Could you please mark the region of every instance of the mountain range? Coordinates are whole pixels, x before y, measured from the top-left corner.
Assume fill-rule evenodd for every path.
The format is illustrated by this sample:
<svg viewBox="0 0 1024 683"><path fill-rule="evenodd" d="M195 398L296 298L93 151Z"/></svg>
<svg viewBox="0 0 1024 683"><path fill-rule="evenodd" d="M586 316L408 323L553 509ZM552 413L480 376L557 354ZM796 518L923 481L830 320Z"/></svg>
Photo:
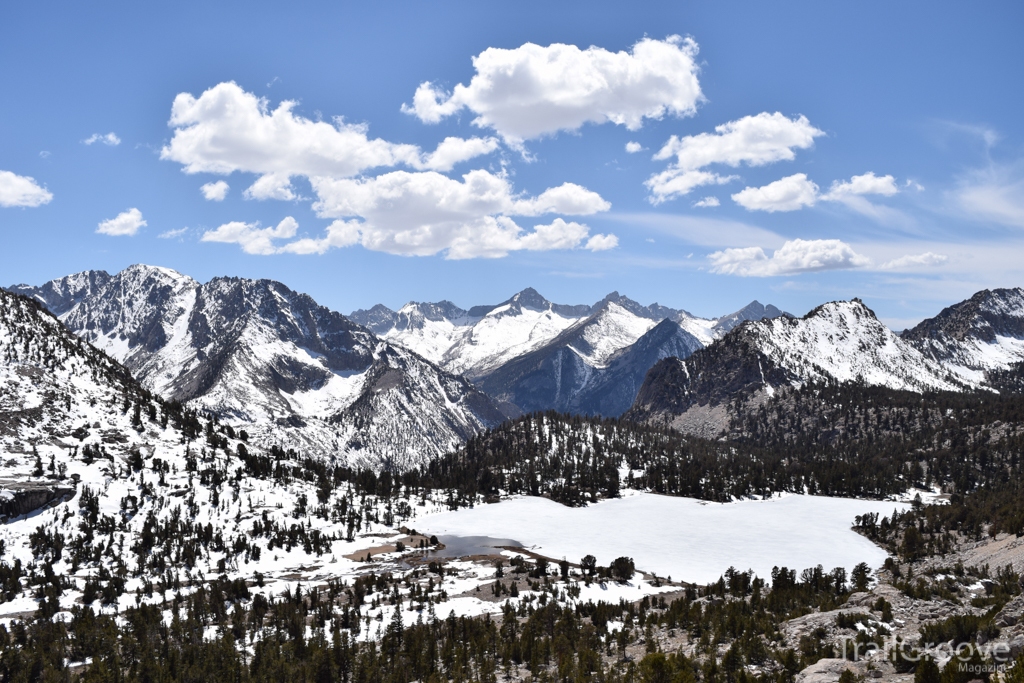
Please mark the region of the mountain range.
<svg viewBox="0 0 1024 683"><path fill-rule="evenodd" d="M617 417L630 407L647 372L658 359L671 356L683 358L719 338L744 321L783 316L779 309L756 301L731 314L715 319L699 318L685 311L654 304L644 306L615 291L591 306L554 304L529 287L500 304L462 309L447 301L432 303L411 302L395 312L381 305L353 312L349 317L389 340L413 350L453 372L461 373L492 397L523 412L552 410Z"/></svg>
<svg viewBox="0 0 1024 683"><path fill-rule="evenodd" d="M997 390L997 375L1024 360L1024 289L986 290L897 336L859 300L826 303L800 318L755 301L732 314L710 319L657 304L643 305L614 292L592 305L558 305L529 287L499 304L461 308L449 301L407 304L395 312L382 304L344 316L275 281L224 277L201 283L167 268L137 265L115 274L89 270L35 286L19 285L7 288L40 302L72 332L121 362L148 391L210 413L267 441L302 448L337 461L394 470L420 465L456 448L473 435L521 413L550 410L663 424L705 437L720 434L737 411L750 410L787 389L811 383L852 382L914 392Z"/></svg>
<svg viewBox="0 0 1024 683"><path fill-rule="evenodd" d="M167 268L135 265L115 274L87 270L36 286L18 285L7 288L42 303L73 332L124 364L146 388L165 398L187 403L247 429L257 437L378 468L402 468L426 461L461 444L473 434L523 412L552 409L613 416L628 410L648 370L660 357L686 357L746 319L783 315L778 309L755 302L721 319L703 319L656 304L645 307L615 292L593 305L556 305L529 288L502 303L462 309L449 302L408 304L396 313L381 305L346 316L318 305L312 298L271 280L215 278L203 284Z"/></svg>
<svg viewBox="0 0 1024 683"><path fill-rule="evenodd" d="M778 391L811 383L852 383L916 392L997 390L999 374L1024 362L1024 289L985 290L898 335L888 329L862 301L832 302L819 306L800 319L782 318L749 322L686 358L665 358L652 367L625 419L664 424L685 432L711 437L722 434L735 414L749 410L774 397Z"/></svg>

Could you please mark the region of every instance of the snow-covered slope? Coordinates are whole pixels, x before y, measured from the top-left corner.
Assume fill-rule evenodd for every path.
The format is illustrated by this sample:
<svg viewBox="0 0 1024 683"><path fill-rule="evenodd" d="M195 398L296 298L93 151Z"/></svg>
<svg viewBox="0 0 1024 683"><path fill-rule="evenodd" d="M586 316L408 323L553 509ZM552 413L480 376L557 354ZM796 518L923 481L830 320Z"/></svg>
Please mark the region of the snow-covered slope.
<svg viewBox="0 0 1024 683"><path fill-rule="evenodd" d="M575 352L586 364L594 368L604 368L615 354L635 342L658 323L654 319L635 315L616 302L608 302L579 326L576 338L568 343L569 348Z"/></svg>
<svg viewBox="0 0 1024 683"><path fill-rule="evenodd" d="M203 285L172 270L138 265L120 272L60 317L69 328L124 363L144 385L166 397L189 402L217 414L263 438L315 449L318 454L347 458L357 463L408 465L419 463L457 446L474 433L504 419L493 403L466 381L444 371L415 354L378 339L373 333L275 281L219 277Z"/></svg>
<svg viewBox="0 0 1024 683"><path fill-rule="evenodd" d="M681 361L670 357L653 366L627 416L633 420L669 423L686 430L710 434L722 428L728 419L725 408L733 402L772 396L777 388L812 382L855 382L909 391L949 390L954 391L977 388L890 331L860 300L823 304L800 319L784 317L745 322L721 339Z"/></svg>
<svg viewBox="0 0 1024 683"><path fill-rule="evenodd" d="M426 491L421 504L397 497L384 501L355 488L350 473L296 453L264 448L256 439L152 397L120 364L72 333L38 303L0 290L0 543L5 582L0 601L0 622L41 611L57 620L71 618L71 610L87 606L96 613L116 615L142 602L162 611L170 623L172 596L243 586L246 593L278 594L296 587L352 580L371 570L403 571L395 545L382 547L382 541L404 539L411 554L416 540L397 531L419 515L443 509ZM453 595L472 589L494 573L489 569L479 581L469 581L465 573L445 579L444 588ZM444 611L480 612L480 601L463 600L447 603ZM357 617L349 636L367 640L375 633ZM378 609L363 605L364 617L374 619L393 608L386 603ZM439 589L430 602L448 601Z"/></svg>
<svg viewBox="0 0 1024 683"><path fill-rule="evenodd" d="M834 380L841 382L858 381L871 385L911 391L938 390L958 390L965 387L937 362L925 358L923 354L891 331L860 301L856 299L848 302L835 302L819 306L802 319L778 318L751 323L743 331L771 364L792 374L797 381Z"/></svg>
<svg viewBox="0 0 1024 683"><path fill-rule="evenodd" d="M967 300L945 309L935 317L924 321L915 327L903 332L902 337L929 358L942 363L967 381L974 383L983 383L989 371L1008 369L1011 365L1024 361L1024 288L982 290Z"/></svg>
<svg viewBox="0 0 1024 683"><path fill-rule="evenodd" d="M121 407L141 390L125 369L86 343L70 334L58 320L35 302L0 290L0 452L17 455L26 468L33 462L32 451L43 443L69 449L81 443L68 436L81 426L81 435L93 435L108 443L131 443L134 437L122 437L132 418Z"/></svg>

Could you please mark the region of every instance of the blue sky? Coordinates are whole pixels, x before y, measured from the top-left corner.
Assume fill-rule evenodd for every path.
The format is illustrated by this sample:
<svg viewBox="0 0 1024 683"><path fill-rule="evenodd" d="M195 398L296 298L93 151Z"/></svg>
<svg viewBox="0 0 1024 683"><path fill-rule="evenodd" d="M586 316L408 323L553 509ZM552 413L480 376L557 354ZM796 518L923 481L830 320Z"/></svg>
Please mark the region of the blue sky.
<svg viewBox="0 0 1024 683"><path fill-rule="evenodd" d="M396 307L409 300L449 299L463 306L497 302L528 285L564 303L593 302L612 290L709 316L731 311L756 298L799 314L826 300L861 297L897 329L987 287L1024 285L1024 88L1024 8L1018 3L567 3L175 3L158 6L39 2L6 7L0 26L0 240L0 281L35 283L83 269L117 270L136 262L168 266L203 280L219 275L274 278L344 313L379 302Z"/></svg>

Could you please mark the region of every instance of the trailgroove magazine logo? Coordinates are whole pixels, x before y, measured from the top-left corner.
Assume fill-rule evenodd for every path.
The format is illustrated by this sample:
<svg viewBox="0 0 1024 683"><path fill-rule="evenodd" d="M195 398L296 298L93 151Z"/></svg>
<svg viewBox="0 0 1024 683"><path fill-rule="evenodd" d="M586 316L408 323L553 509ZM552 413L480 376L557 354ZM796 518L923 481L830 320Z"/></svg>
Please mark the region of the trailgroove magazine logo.
<svg viewBox="0 0 1024 683"><path fill-rule="evenodd" d="M1018 654L1010 643L1003 641L995 641L982 644L967 642L954 645L950 642L940 643L925 643L912 647L901 638L889 636L883 638L881 644L873 641L859 642L854 638L842 637L842 657L850 661L859 661L863 659L877 659L880 654L887 660L894 662L902 661L915 663L927 658L957 664L961 672L974 673L992 673L1005 670Z"/></svg>

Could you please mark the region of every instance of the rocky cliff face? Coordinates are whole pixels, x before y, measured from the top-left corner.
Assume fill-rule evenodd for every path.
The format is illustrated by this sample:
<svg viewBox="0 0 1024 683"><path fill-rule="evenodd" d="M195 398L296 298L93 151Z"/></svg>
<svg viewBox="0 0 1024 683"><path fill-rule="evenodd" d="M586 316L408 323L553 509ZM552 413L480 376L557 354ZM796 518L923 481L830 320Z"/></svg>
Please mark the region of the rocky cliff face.
<svg viewBox="0 0 1024 683"><path fill-rule="evenodd" d="M91 270L70 275L50 281L39 287L24 284L7 287L8 291L32 298L43 304L48 310L56 315L61 315L69 310L85 298L103 287L110 280L110 275L104 271L98 270Z"/></svg>
<svg viewBox="0 0 1024 683"><path fill-rule="evenodd" d="M982 290L967 300L942 310L939 314L902 333L901 337L923 353L927 357L943 364L968 381L978 383L994 380L991 374L1010 369L1012 365L1024 361L1024 288Z"/></svg>

